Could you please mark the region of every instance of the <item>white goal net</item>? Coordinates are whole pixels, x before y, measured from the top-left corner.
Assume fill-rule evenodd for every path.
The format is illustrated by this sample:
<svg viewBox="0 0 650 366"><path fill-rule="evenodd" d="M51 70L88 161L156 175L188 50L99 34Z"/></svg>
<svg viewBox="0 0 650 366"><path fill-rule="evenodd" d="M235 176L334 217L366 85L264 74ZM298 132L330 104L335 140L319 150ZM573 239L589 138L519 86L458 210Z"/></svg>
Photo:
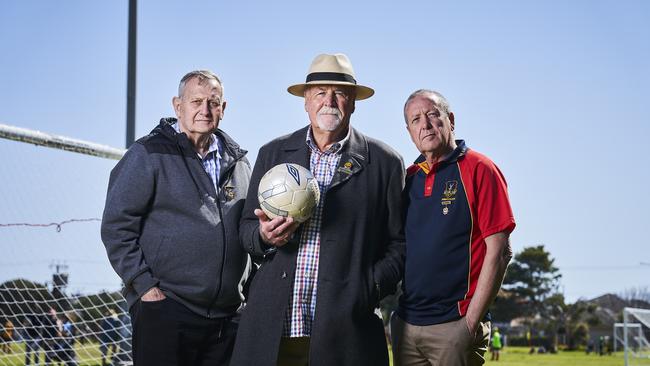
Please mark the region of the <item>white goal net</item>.
<svg viewBox="0 0 650 366"><path fill-rule="evenodd" d="M122 150L97 148L95 144L82 144L78 151L85 155L18 142L0 139L0 154L4 157L0 170L0 366L60 364L67 365L127 365L131 363L130 322L125 302L120 293L121 282L112 270L100 239L100 224L109 172L116 162L96 156L118 158ZM67 150L75 149L58 136L45 135L54 146L65 145ZM0 138L5 133L23 133L18 129L9 129L0 124ZM37 143L34 139L24 141ZM81 142L72 140L73 145Z"/></svg>
<svg viewBox="0 0 650 366"><path fill-rule="evenodd" d="M619 347L623 348L625 360L625 365L650 365L650 309L629 308L624 308L623 314L624 322L614 324L613 334L614 336L614 350L616 351Z"/></svg>

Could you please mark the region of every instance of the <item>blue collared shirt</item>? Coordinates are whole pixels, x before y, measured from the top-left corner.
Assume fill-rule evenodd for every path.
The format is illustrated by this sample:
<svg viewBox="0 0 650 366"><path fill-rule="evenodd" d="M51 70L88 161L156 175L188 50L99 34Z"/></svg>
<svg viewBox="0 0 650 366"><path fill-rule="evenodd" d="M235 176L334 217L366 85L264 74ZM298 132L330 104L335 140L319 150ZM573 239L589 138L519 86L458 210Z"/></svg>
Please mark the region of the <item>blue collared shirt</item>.
<svg viewBox="0 0 650 366"><path fill-rule="evenodd" d="M215 134L211 134L210 145L207 154L203 157L197 153L197 155L205 171L211 178L217 193L219 190L219 178L221 166L222 154L221 155L222 149L221 144L218 138ZM182 133L178 122L171 125L177 133Z"/></svg>

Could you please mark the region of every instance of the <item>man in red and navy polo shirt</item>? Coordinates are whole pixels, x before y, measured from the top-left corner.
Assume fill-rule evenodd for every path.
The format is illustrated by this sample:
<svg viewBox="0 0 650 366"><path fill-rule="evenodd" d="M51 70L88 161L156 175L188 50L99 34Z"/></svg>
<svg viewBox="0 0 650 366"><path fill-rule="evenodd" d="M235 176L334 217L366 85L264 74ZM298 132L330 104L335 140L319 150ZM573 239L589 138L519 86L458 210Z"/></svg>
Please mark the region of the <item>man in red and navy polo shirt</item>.
<svg viewBox="0 0 650 366"><path fill-rule="evenodd" d="M468 148L463 140L454 140L454 116L445 97L431 90L418 90L409 96L405 104L404 113L408 132L421 155L407 171L405 194L406 201L405 228L407 247L403 292L398 309L391 322L395 365L482 365L488 345L490 329L488 309L499 289L512 253L508 237L515 226L513 214L509 203L506 182L501 172L489 158Z"/></svg>

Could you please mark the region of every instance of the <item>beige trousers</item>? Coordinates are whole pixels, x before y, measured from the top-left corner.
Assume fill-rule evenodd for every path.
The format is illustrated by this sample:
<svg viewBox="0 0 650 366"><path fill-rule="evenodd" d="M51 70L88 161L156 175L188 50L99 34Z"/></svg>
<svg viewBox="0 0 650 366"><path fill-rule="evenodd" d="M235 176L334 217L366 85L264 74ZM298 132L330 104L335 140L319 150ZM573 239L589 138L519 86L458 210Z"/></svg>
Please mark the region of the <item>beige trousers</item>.
<svg viewBox="0 0 650 366"><path fill-rule="evenodd" d="M394 366L479 366L485 363L484 355L488 348L490 329L490 322L480 322L475 336L470 334L464 317L458 320L445 323L426 326L420 326L412 325L404 321L395 314L391 318L391 335Z"/></svg>

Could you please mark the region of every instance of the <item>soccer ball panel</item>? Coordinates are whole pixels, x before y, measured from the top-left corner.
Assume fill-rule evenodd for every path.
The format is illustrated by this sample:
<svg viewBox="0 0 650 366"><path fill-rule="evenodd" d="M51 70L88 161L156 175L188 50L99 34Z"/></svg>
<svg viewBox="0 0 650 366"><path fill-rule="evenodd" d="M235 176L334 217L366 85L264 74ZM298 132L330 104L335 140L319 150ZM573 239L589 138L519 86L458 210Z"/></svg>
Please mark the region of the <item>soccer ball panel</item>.
<svg viewBox="0 0 650 366"><path fill-rule="evenodd" d="M271 196L266 199L267 202L272 205L279 208L293 204L293 195L288 186L288 185L283 184L275 186L273 189Z"/></svg>
<svg viewBox="0 0 650 366"><path fill-rule="evenodd" d="M286 163L277 165L266 172L260 181L258 189L258 198L260 206L270 219L279 216L290 216L300 222L306 221L311 215L315 206L317 205L320 195L318 184L309 170L297 164Z"/></svg>

